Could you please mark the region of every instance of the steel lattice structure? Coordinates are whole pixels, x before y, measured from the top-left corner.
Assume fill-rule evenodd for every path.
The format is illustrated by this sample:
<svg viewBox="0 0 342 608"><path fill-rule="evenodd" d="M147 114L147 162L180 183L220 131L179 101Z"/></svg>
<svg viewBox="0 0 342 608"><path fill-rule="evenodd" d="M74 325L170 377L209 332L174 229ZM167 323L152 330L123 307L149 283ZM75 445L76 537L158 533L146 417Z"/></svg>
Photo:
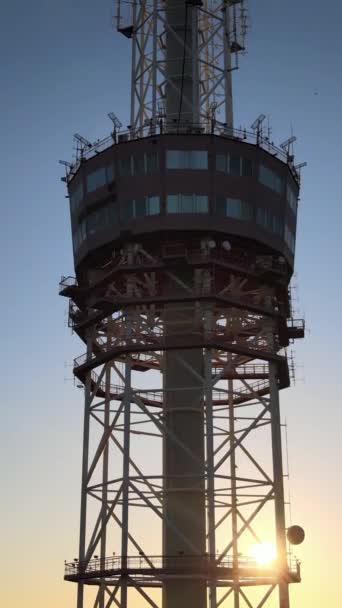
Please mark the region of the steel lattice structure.
<svg viewBox="0 0 342 608"><path fill-rule="evenodd" d="M147 590L158 587L181 568L184 577L197 577L209 582L211 608L235 596L235 605L248 605L250 586L265 585L263 604L277 585L286 596L288 582L300 580L299 565L293 560L287 561L284 534L278 535L279 553L285 559L279 570L261 569L240 550L247 547L245 537L262 540L257 524L261 512L275 502L277 524L281 532L285 531L279 414L279 390L290 384L285 355L279 352L278 338L279 326L275 302L275 286L287 284L282 267L268 269L269 259L256 259L254 272L249 271L251 263L241 251L236 260L208 251L160 252L159 256L130 248L107 266L105 276L86 293L71 281L65 280L61 283L62 293L72 298L70 317L72 325L87 344L87 352L75 361L75 374L85 385L85 429L83 487L83 510L91 500L96 505L91 526L83 520L81 530L81 553L85 559L67 565L66 578L78 582L81 596L85 583L99 586L94 606L127 605L124 581L152 606L159 606ZM185 457L192 457L189 449L168 427L162 408L164 394L161 375L165 352L176 349L179 362L188 372L190 394L194 384L203 396L201 402L206 431L205 466L205 498L207 518L207 553L194 558L186 554L197 549L164 517L165 488L161 466L162 437L167 436ZM130 532L130 522L141 508L147 509L149 525L170 527L182 548L178 556L162 556L161 542ZM179 314L190 306L196 316L197 333L184 334L184 323L180 323L181 331L165 337L162 320L165 308L172 299ZM132 438L150 438L153 443L153 469L146 473L140 464L140 447L132 448ZM278 452L267 458L268 468L258 459L252 435L266 437L269 443L278 446ZM201 377L184 359L185 350L203 348L204 369ZM298 320L287 330L293 338L302 336L303 325ZM191 279L183 283L179 270L186 263L191 271ZM88 441L91 427L97 427L98 438L91 451ZM109 537L111 546L120 551L120 556L108 557ZM182 287L179 295L172 298L172 284ZM169 292L164 290L165 276L170 279ZM222 533L228 543L222 548Z"/></svg>
<svg viewBox="0 0 342 608"><path fill-rule="evenodd" d="M253 133L233 128L231 73L237 66L237 54L244 50L247 19L243 2L208 0L146 0L118 3L117 29L132 42L131 95L131 123L126 133L114 113L109 115L115 127L110 137L93 143L76 133L76 164L65 162L70 205L76 278L62 278L60 294L69 298L69 324L85 344L86 352L74 361L74 372L80 387L84 387L84 417L79 556L65 566L65 579L77 583L77 608L134 608L143 604L158 608L262 608L265 604L289 608L289 585L300 581L300 567L286 542L300 543L304 534L301 528L287 530L285 513L279 392L291 385L286 349L293 340L304 337L304 321L293 318L289 288L294 262L299 175L292 152L293 136L278 149L262 133L263 114L252 125ZM263 565L250 555L250 545L272 539L276 547L276 557Z"/></svg>
<svg viewBox="0 0 342 608"><path fill-rule="evenodd" d="M189 31L188 41L168 20L168 2L156 0L145 0L129 3L118 0L116 21L118 30L132 40L131 105L130 127L133 133L138 133L148 124L157 125L167 112L168 91L175 91L180 94L180 83L169 70L171 62L167 54L167 46L173 41L179 44L180 52L187 56L198 56L198 62L187 61L186 69L191 75L194 93L191 97L183 91L182 98L182 121L201 124L202 120L208 121L214 118L232 129L233 121L231 72L238 68L238 55L245 50L245 40L247 29L247 11L243 1L222 2L221 0L205 0L201 2L184 2ZM193 116L194 105L199 108Z"/></svg>

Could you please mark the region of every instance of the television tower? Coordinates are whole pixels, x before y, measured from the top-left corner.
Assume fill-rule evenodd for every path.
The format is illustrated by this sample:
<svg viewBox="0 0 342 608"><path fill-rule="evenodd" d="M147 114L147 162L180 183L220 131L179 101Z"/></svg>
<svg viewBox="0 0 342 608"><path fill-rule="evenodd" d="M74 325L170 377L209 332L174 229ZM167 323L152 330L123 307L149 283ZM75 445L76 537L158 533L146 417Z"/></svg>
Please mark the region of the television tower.
<svg viewBox="0 0 342 608"><path fill-rule="evenodd" d="M280 608L289 608L289 585L300 581L300 564L292 555L289 544L300 544L305 534L299 526L286 527L279 392L291 383L286 349L293 340L304 336L304 321L292 318L289 284L293 272L300 165L294 166L293 137L277 148L264 130L264 115L259 116L249 131L234 129L231 76L245 47L247 13L243 0L118 0L116 13L117 29L131 44L131 89L130 124L125 131L114 113L108 114L112 122L111 136L93 143L75 134L76 157L72 163L64 162L69 196L76 277L61 278L60 293L69 298L69 324L85 344L85 353L74 360L74 373L84 392L84 416L79 555L65 565L65 579L77 583L77 608L141 607L164 608L259 608L275 601ZM269 545L276 547L274 556L267 552Z"/></svg>

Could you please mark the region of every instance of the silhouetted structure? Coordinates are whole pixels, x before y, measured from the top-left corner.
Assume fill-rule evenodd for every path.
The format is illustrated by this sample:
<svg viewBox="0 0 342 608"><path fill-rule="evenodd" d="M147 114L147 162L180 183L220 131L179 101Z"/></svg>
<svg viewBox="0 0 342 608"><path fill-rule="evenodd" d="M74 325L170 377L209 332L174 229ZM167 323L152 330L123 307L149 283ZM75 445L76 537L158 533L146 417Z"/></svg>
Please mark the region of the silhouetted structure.
<svg viewBox="0 0 342 608"><path fill-rule="evenodd" d="M86 352L74 361L74 373L85 392L80 544L78 558L66 565L65 579L78 582L77 608L88 606L83 595L88 588L93 608L134 605L136 592L140 602L165 608L217 608L221 605L262 607L275 587L279 587L279 608L289 607L288 584L300 580L299 564L287 555L279 401L279 391L290 385L286 348L291 341L304 335L304 322L292 319L289 284L293 272L299 175L291 152L292 138L277 149L264 135L262 114L253 124L250 132L233 129L231 78L238 53L244 49L247 18L242 2L154 0L118 4L117 29L132 42L131 124L126 131L112 112L112 136L94 144L76 134L77 158L67 169L76 278L62 278L61 294L70 298L70 324L86 346ZM277 545L277 560L263 567L248 555L248 544L259 541L266 527Z"/></svg>

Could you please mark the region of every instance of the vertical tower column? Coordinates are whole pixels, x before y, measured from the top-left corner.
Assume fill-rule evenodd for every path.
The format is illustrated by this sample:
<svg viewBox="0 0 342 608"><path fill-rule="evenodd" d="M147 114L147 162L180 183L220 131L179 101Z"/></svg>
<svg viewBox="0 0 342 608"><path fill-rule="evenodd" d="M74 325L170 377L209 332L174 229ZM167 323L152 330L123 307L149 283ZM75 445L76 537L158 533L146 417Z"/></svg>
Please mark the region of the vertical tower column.
<svg viewBox="0 0 342 608"><path fill-rule="evenodd" d="M167 350L164 356L164 418L166 429L163 452L164 502L163 551L165 566L193 567L200 566L205 558L206 544L205 499L205 477L203 387L204 362L202 349L193 349L185 350ZM180 577L167 580L163 586L163 608L179 608L179 606L196 606L196 608L206 608L206 580ZM196 309L194 304L170 305L166 307L164 315L164 328L166 341L176 340L178 336L188 335L189 339L198 332L202 332L201 319L196 320ZM169 285L176 293L184 290L173 283ZM182 274L180 281L187 280Z"/></svg>
<svg viewBox="0 0 342 608"><path fill-rule="evenodd" d="M80 520L79 553L79 563L84 563L86 546L87 520L87 484L88 472L89 450L90 424L91 387L91 372L87 373L85 385L84 408L83 437L82 472L81 493ZM83 608L84 584L82 581L78 583L77 594L77 608ZM89 330L87 341L87 360L90 360L92 356L92 336Z"/></svg>
<svg viewBox="0 0 342 608"><path fill-rule="evenodd" d="M165 90L166 102L166 114L168 129L174 124L195 123L199 122L199 89L197 40L198 34L198 7L189 0L169 0L166 4L166 20L167 24L166 35L166 86Z"/></svg>
<svg viewBox="0 0 342 608"><path fill-rule="evenodd" d="M212 354L211 349L206 348L204 356L205 400L206 424L206 445L207 467L206 475L207 479L207 511L208 549L210 565L215 564L216 554L216 541L215 518L215 482L214 459L214 437L213 414L212 381ZM209 608L216 608L216 581L212 579L209 582ZM209 339L212 329L212 322L213 316L211 307L205 313L205 330Z"/></svg>
<svg viewBox="0 0 342 608"><path fill-rule="evenodd" d="M281 426L279 402L278 375L277 367L276 363L270 362L269 367L270 395L271 421L272 444L273 464L274 486L275 515L276 533L277 557L278 567L281 579L279 583L279 608L289 608L289 595L288 584L286 580L287 570L286 532L284 496L282 454Z"/></svg>
<svg viewBox="0 0 342 608"><path fill-rule="evenodd" d="M233 129L233 106L231 60L231 46L230 23L229 7L226 3L223 9L224 31L224 61L225 77L224 81L225 85L225 112L226 122L228 129Z"/></svg>
<svg viewBox="0 0 342 608"><path fill-rule="evenodd" d="M237 574L238 570L238 532L237 509L236 465L235 450L235 424L234 401L234 387L233 380L231 377L228 381L228 395L229 429L229 441L231 453L230 458L230 472L231 482L230 486L231 492L231 512L232 534L233 567L234 574L233 579L234 608L239 608L240 603L239 596L239 582ZM230 353L227 358L231 362L232 357ZM230 371L232 374L232 366L230 365Z"/></svg>

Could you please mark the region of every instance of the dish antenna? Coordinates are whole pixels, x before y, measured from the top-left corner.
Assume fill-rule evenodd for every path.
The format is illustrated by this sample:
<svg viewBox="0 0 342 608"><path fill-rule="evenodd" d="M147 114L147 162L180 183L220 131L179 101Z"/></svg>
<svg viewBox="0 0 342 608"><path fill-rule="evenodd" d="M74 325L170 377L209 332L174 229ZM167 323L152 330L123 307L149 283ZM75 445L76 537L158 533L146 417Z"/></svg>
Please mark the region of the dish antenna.
<svg viewBox="0 0 342 608"><path fill-rule="evenodd" d="M255 120L251 126L251 129L254 131L259 131L262 124L266 117L264 114L260 114L256 120Z"/></svg>
<svg viewBox="0 0 342 608"><path fill-rule="evenodd" d="M258 146L260 138L262 135L262 124L266 117L264 114L260 114L256 120L252 123L251 128L256 134L257 144Z"/></svg>
<svg viewBox="0 0 342 608"><path fill-rule="evenodd" d="M294 167L296 170L300 172L301 168L305 167L307 166L307 162L303 162L299 164Z"/></svg>
<svg viewBox="0 0 342 608"><path fill-rule="evenodd" d="M88 140L79 134L77 133L75 134L74 135L74 139L79 143L85 148L87 147L90 148L92 147L92 143Z"/></svg>
<svg viewBox="0 0 342 608"><path fill-rule="evenodd" d="M280 143L280 148L286 153L287 157L290 157L290 148L297 139L296 136L292 136L286 140L281 144ZM292 162L293 162L293 157L291 158Z"/></svg>
<svg viewBox="0 0 342 608"><path fill-rule="evenodd" d="M121 122L115 114L114 112L110 112L109 114L108 112L108 116L112 122L114 126L114 129L120 130L121 126L122 128L122 124Z"/></svg>

